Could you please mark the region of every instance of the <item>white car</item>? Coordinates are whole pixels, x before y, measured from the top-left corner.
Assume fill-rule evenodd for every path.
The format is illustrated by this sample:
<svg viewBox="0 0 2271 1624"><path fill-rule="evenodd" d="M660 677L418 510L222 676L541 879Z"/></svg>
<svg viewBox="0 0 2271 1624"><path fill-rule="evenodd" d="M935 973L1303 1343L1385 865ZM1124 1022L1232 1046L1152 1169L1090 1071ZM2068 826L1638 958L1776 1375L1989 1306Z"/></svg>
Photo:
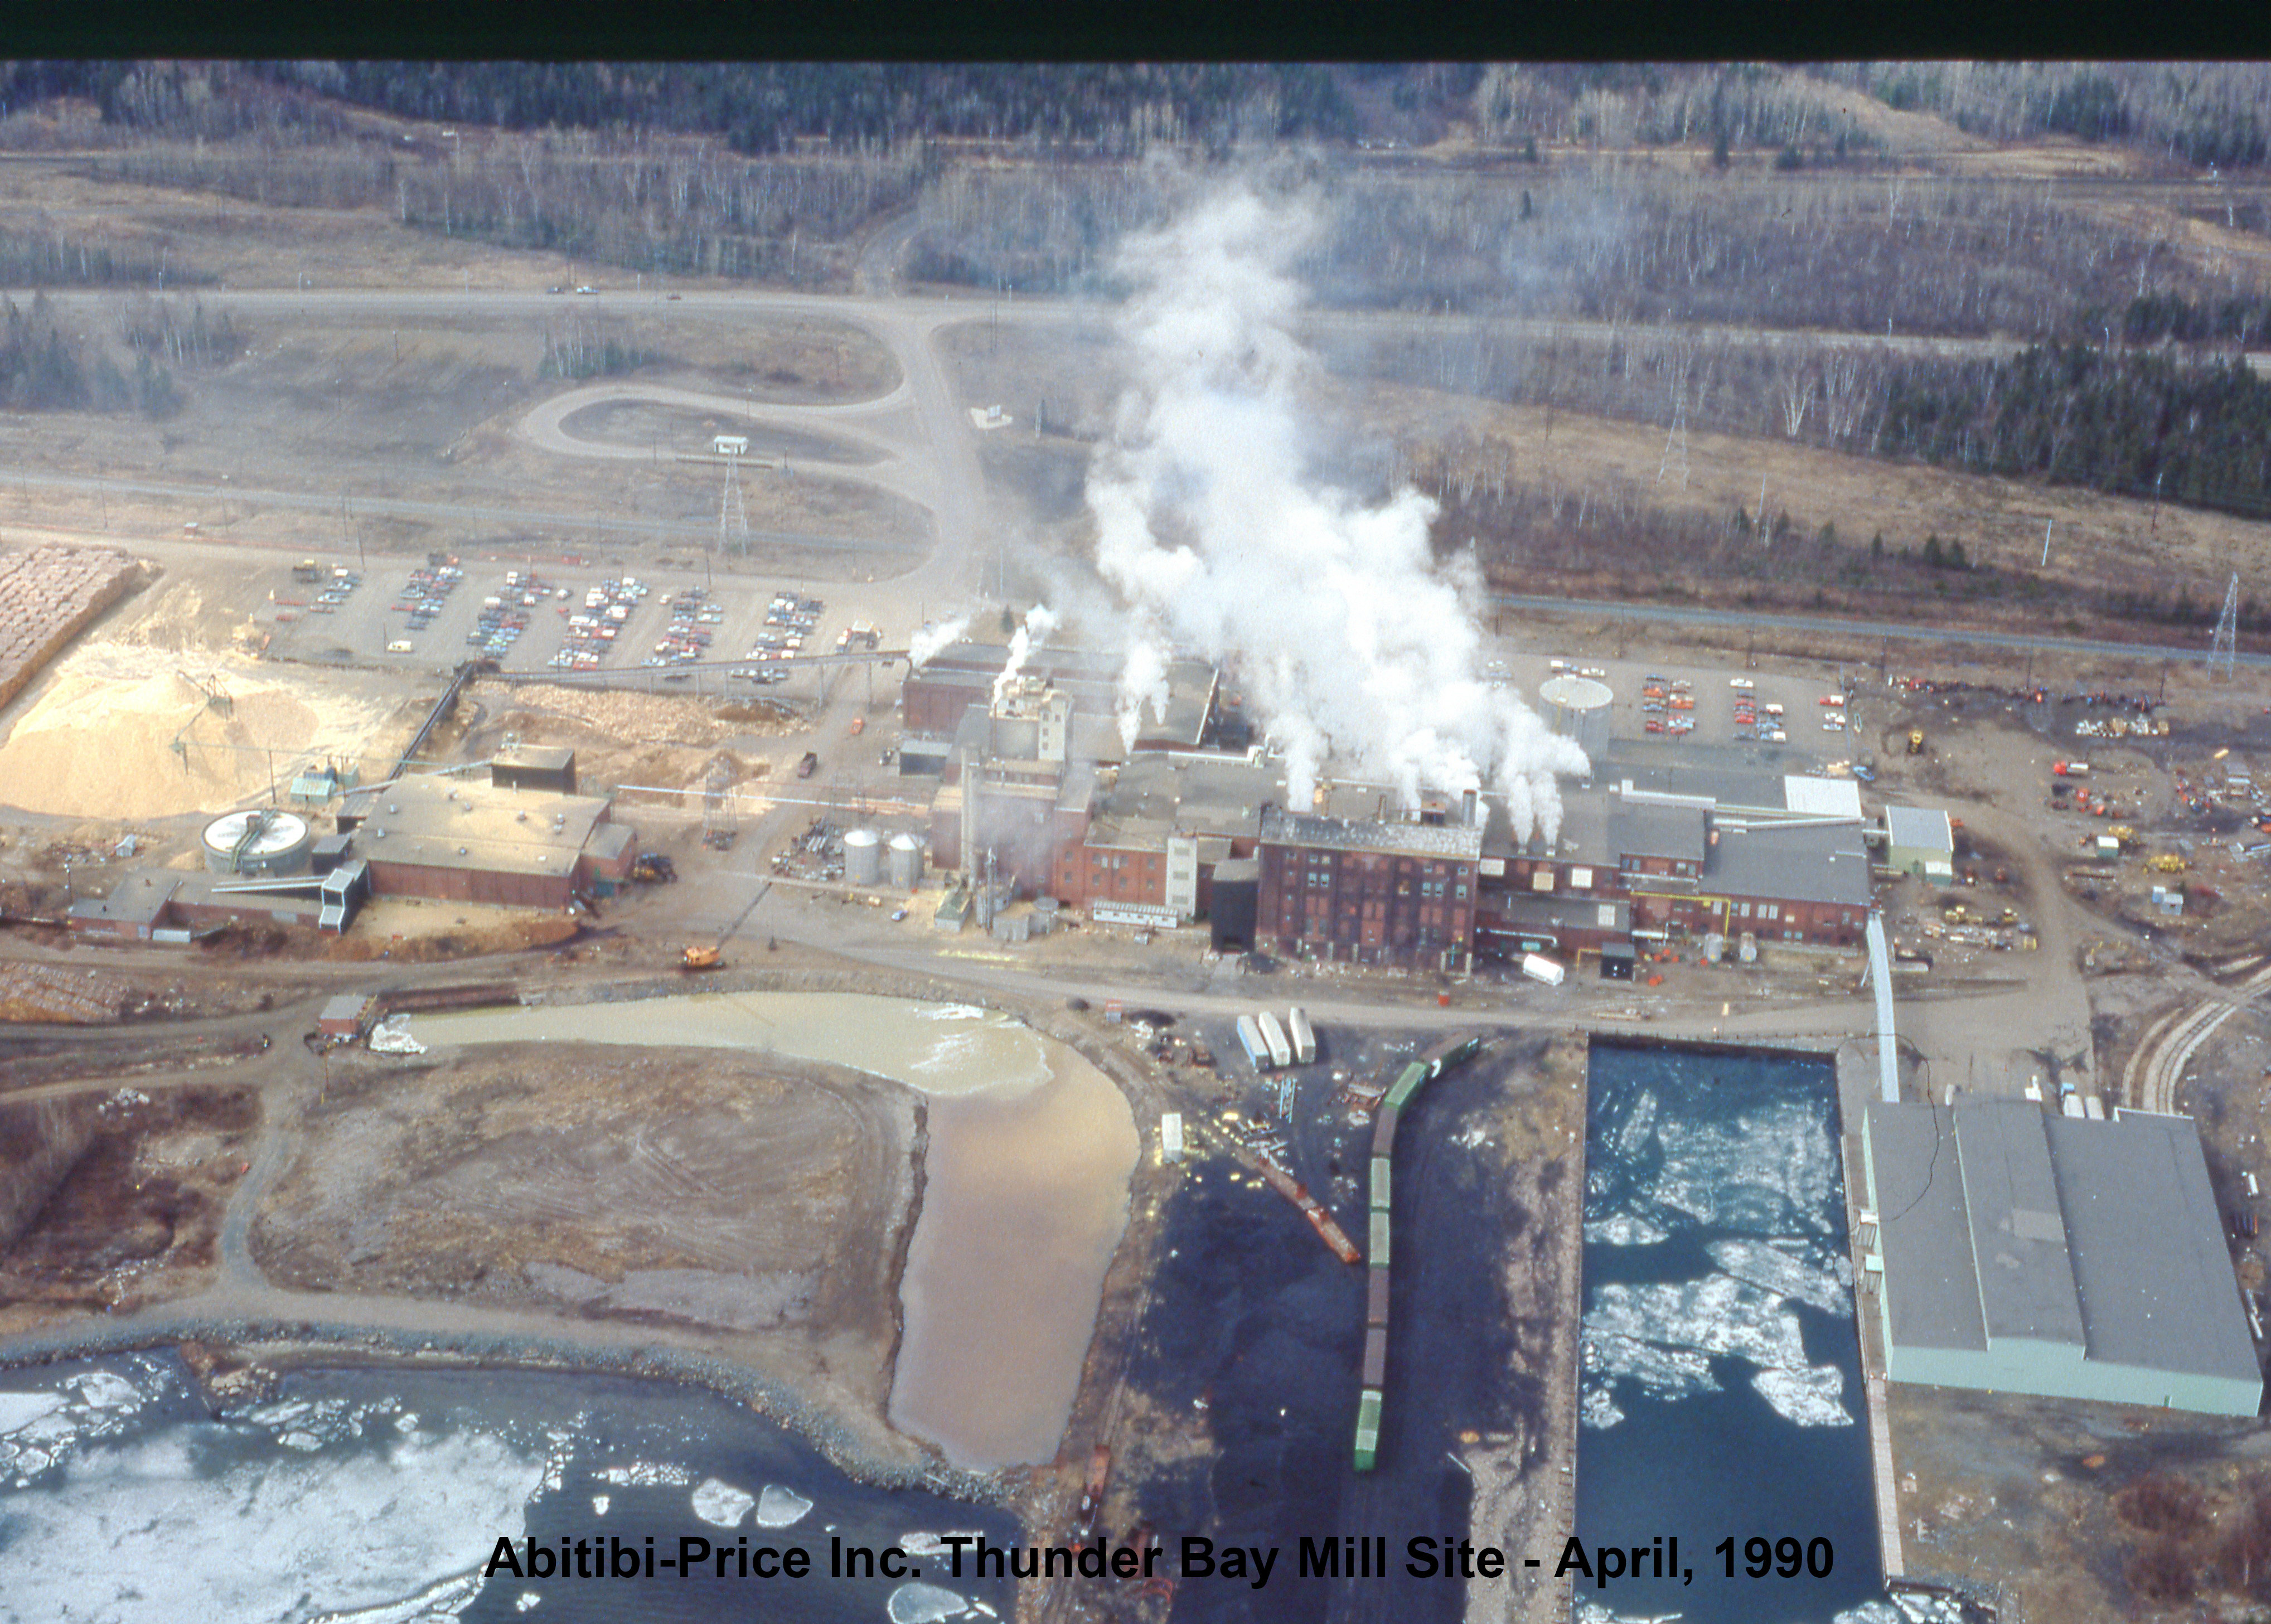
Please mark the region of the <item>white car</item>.
<svg viewBox="0 0 2271 1624"><path fill-rule="evenodd" d="M1752 680L1745 677L1730 678L1729 685L1731 689L1741 691L1749 691L1754 689L1755 684Z"/></svg>
<svg viewBox="0 0 2271 1624"><path fill-rule="evenodd" d="M1824 731L1841 732L1845 730L1845 724L1842 718L1835 716L1826 717L1822 723L1822 727Z"/></svg>

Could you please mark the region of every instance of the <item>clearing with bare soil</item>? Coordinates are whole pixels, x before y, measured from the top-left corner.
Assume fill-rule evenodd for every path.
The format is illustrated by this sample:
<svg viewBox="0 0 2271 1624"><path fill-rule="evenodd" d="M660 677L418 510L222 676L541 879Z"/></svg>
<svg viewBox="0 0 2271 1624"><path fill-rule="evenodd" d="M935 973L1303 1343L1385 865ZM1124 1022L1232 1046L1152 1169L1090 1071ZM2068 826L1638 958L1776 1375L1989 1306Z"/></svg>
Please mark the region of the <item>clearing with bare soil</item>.
<svg viewBox="0 0 2271 1624"><path fill-rule="evenodd" d="M634 1049L514 1047L412 1070L366 1057L333 1062L325 1096L300 1123L289 1166L274 1187L254 1230L255 1257L272 1282L301 1289L434 1299L580 1317L667 1322L739 1333L743 1358L778 1377L809 1380L826 1371L880 1412L896 1340L897 1262L912 1215L920 1112L914 1096L892 1085L838 1072Z"/></svg>

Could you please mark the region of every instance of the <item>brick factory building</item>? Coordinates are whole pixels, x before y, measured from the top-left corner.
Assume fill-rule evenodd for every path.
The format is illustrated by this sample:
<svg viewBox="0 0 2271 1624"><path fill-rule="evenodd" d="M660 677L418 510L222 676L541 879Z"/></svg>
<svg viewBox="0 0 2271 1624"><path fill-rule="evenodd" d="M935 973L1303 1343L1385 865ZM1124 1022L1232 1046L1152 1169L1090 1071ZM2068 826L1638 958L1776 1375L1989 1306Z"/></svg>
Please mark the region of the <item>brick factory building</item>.
<svg viewBox="0 0 2271 1624"><path fill-rule="evenodd" d="M637 848L634 831L612 820L612 804L605 799L485 784L436 773L357 792L340 808L340 831L352 834L354 853L368 863L374 893L557 909L596 880L625 880Z"/></svg>
<svg viewBox="0 0 2271 1624"><path fill-rule="evenodd" d="M1471 823L1407 822L1299 814L1268 807L1262 813L1259 838L1260 875L1255 930L1256 941L1274 942L1279 951L1366 964L1421 965L1448 969L1463 968L1471 954L1484 830Z"/></svg>

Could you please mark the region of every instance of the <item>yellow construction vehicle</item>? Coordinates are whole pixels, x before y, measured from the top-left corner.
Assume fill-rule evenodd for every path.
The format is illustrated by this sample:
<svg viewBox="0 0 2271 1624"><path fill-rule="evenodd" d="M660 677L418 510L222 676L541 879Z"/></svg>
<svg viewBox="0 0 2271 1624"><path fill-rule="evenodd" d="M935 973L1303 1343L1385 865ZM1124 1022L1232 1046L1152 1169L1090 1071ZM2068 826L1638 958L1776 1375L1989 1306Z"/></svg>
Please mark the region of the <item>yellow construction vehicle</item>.
<svg viewBox="0 0 2271 1624"><path fill-rule="evenodd" d="M1925 735L1922 730L1917 729L1909 732L1907 741L1907 754L1912 756L1919 755L1924 752L1925 742Z"/></svg>
<svg viewBox="0 0 2271 1624"><path fill-rule="evenodd" d="M680 968L689 972L705 971L719 967L721 961L719 949L711 946L688 945L682 951Z"/></svg>
<svg viewBox="0 0 2271 1624"><path fill-rule="evenodd" d="M2136 838L2136 832L2133 827L2125 824L2116 824L2109 828L2108 833L2125 846L2133 844Z"/></svg>
<svg viewBox="0 0 2271 1624"><path fill-rule="evenodd" d="M2169 874L2184 873L2188 866L2185 859L2174 853L2163 853L2155 854L2148 859L2146 866L2151 871Z"/></svg>

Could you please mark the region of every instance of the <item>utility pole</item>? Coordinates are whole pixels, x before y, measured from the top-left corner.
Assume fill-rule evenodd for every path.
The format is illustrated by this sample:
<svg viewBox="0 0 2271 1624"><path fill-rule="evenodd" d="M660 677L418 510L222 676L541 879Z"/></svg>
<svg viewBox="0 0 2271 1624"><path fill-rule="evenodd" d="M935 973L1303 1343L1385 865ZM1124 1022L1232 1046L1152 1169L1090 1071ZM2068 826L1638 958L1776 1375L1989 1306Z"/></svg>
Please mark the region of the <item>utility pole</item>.
<svg viewBox="0 0 2271 1624"><path fill-rule="evenodd" d="M2046 568L2054 519L2046 519L2044 536L2039 568Z"/></svg>

